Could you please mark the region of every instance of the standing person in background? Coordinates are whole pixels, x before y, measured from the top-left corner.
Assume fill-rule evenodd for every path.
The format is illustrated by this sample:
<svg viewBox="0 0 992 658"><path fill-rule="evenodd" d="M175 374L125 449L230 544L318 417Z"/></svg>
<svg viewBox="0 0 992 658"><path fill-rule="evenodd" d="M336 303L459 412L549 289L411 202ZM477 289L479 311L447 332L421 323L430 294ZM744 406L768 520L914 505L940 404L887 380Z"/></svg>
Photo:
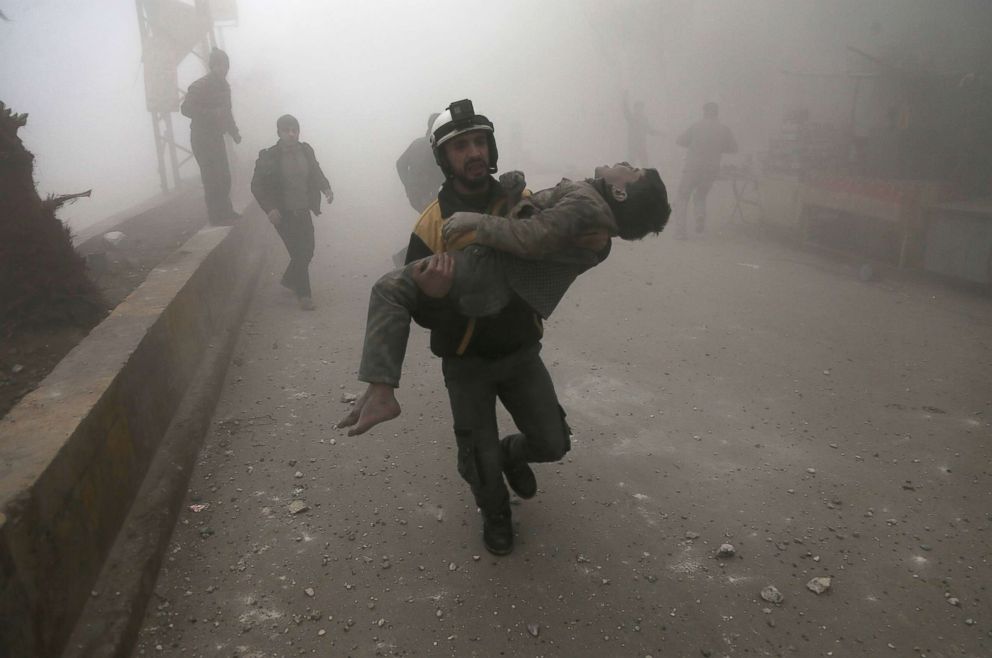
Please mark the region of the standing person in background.
<svg viewBox="0 0 992 658"><path fill-rule="evenodd" d="M651 126L645 116L643 102L635 101L632 111L629 104L628 95L624 90L622 106L627 126L628 142L628 163L634 166L646 167L650 164L647 151L646 143L648 135L657 136L663 134Z"/></svg>
<svg viewBox="0 0 992 658"><path fill-rule="evenodd" d="M241 216L233 210L230 197L231 185L231 176L224 137L225 133L230 134L236 144L240 144L241 136L232 114L231 90L226 78L230 67L229 57L224 51L215 48L210 53L208 60L209 73L191 84L181 106L181 113L191 119L191 148L200 170L210 225L229 225Z"/></svg>
<svg viewBox="0 0 992 658"><path fill-rule="evenodd" d="M287 114L277 120L278 143L259 152L251 184L251 190L258 203L283 240L290 257L290 262L280 283L295 293L303 310L315 309L312 297L308 268L314 253L314 230L311 212L320 215L321 193L325 196L328 204L332 203L334 197L328 180L322 171L311 145L299 141L300 125L296 118Z"/></svg>
<svg viewBox="0 0 992 658"><path fill-rule="evenodd" d="M673 214L675 218L677 239L687 239L687 221L688 205L691 197L694 203L696 233L702 233L705 228L707 196L719 173L722 155L737 153L738 146L731 130L719 121L719 106L714 102L707 102L703 108L703 118L692 125L678 138L677 145L687 149L684 169L678 190Z"/></svg>
<svg viewBox="0 0 992 658"><path fill-rule="evenodd" d="M422 213L430 203L436 199L438 191L444 179L436 164L430 142L431 127L439 114L434 113L429 116L426 135L415 139L398 159L396 163L397 172L404 187L408 199L411 205L418 213Z"/></svg>

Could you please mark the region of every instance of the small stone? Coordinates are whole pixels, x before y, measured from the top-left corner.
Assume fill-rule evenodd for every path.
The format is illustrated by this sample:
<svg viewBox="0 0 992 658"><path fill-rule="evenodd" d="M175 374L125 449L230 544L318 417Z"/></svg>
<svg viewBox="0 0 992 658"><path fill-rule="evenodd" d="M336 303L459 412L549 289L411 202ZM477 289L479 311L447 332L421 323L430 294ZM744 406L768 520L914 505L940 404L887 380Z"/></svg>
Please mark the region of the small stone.
<svg viewBox="0 0 992 658"><path fill-rule="evenodd" d="M540 630L540 625L535 623L527 623L527 629L529 633L532 637L538 637Z"/></svg>
<svg viewBox="0 0 992 658"><path fill-rule="evenodd" d="M958 598L954 597L949 597L948 599L947 597L947 602L951 605L956 607L960 607L960 601Z"/></svg>
<svg viewBox="0 0 992 658"><path fill-rule="evenodd" d="M294 500L289 504L288 509L291 514L296 515L308 510L309 506L304 502L300 500Z"/></svg>
<svg viewBox="0 0 992 658"><path fill-rule="evenodd" d="M831 587L831 583L832 579L829 577L815 577L806 583L806 588L818 595L828 591Z"/></svg>
<svg viewBox="0 0 992 658"><path fill-rule="evenodd" d="M355 394L349 393L343 393L340 400L342 403L351 404L355 403L359 397Z"/></svg>
<svg viewBox="0 0 992 658"><path fill-rule="evenodd" d="M725 558L734 556L736 552L735 548L732 544L724 543L719 548L717 553L717 557Z"/></svg>
<svg viewBox="0 0 992 658"><path fill-rule="evenodd" d="M11 371L13 374L17 374L23 371L25 367L21 364L16 364L11 367Z"/></svg>
<svg viewBox="0 0 992 658"><path fill-rule="evenodd" d="M761 590L760 596L764 601L775 604L780 604L784 601L784 597L780 591L773 585L769 585Z"/></svg>
<svg viewBox="0 0 992 658"><path fill-rule="evenodd" d="M689 531L685 533L685 538L689 540L693 540L698 539L700 535L698 533L691 531Z"/></svg>
<svg viewBox="0 0 992 658"><path fill-rule="evenodd" d="M453 572L457 570L457 566L455 562L450 562L448 566L448 570Z"/></svg>
<svg viewBox="0 0 992 658"><path fill-rule="evenodd" d="M311 597L311 598L315 596L315 592L313 588L309 587L308 587L304 589L304 593L309 597Z"/></svg>
<svg viewBox="0 0 992 658"><path fill-rule="evenodd" d="M337 444L335 443L337 443L335 438L331 438L329 442L332 446Z"/></svg>
<svg viewBox="0 0 992 658"><path fill-rule="evenodd" d="M475 561L479 561L481 558L481 556L479 555L473 555L472 558Z"/></svg>
<svg viewBox="0 0 992 658"><path fill-rule="evenodd" d="M971 618L966 618L968 619L965 619L964 623L969 626L975 625L975 620Z"/></svg>
<svg viewBox="0 0 992 658"><path fill-rule="evenodd" d="M807 468L806 471L809 474L816 474L816 472L817 472L815 468L809 467L811 468Z"/></svg>
<svg viewBox="0 0 992 658"><path fill-rule="evenodd" d="M326 630L322 629L319 629L317 633L318 636L323 636L326 634Z"/></svg>
<svg viewBox="0 0 992 658"><path fill-rule="evenodd" d="M300 471L296 471L294 474L294 478L295 478L299 479L304 477L303 473Z"/></svg>

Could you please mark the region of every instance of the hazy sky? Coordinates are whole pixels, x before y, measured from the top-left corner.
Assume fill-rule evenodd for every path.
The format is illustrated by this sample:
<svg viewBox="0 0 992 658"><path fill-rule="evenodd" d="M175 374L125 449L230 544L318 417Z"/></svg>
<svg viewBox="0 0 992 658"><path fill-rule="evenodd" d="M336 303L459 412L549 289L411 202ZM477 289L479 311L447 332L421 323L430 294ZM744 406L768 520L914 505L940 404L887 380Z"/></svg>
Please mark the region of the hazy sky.
<svg viewBox="0 0 992 658"><path fill-rule="evenodd" d="M648 145L664 174L676 171L674 139L708 99L721 102L723 119L737 131L744 150L759 150L781 118L781 70L790 69L843 71L846 44L866 42L870 21L881 19L886 37L930 30L922 16L933 11L924 0L510 0L482 3L448 0L399 0L353 3L319 0L239 0L239 24L222 31L231 58L235 113L245 139L235 150L241 164L249 167L259 149L274 142L274 118L287 111L301 120L304 139L314 144L340 200L371 194L403 196L392 164L412 138L423 135L427 114L465 96L496 123L503 170L521 166L538 174L587 175L594 164L625 158L624 124L619 102L623 88L644 102L651 122L664 133ZM95 189L93 198L65 209L62 216L78 227L151 196L159 190L150 117L145 108L139 36L134 2L119 0L0 0L11 22L0 24L0 100L31 117L21 136L36 158L36 176L42 193ZM188 140L188 119L174 115L177 135ZM182 70L184 87L200 70L192 60ZM966 36L989 35L987 27L972 26ZM975 2L962 0L934 5L975 6ZM198 177L194 165L183 170L187 177Z"/></svg>

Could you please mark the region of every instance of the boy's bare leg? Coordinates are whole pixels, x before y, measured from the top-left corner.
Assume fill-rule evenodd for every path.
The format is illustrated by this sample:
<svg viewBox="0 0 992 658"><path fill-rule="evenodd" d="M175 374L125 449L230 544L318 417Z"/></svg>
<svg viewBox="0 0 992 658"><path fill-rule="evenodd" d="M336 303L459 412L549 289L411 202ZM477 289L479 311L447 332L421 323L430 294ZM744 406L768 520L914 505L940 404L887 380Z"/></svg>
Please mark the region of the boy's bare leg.
<svg viewBox="0 0 992 658"><path fill-rule="evenodd" d="M380 423L393 419L400 415L401 409L395 397L393 385L380 383L370 383L364 393L356 402L352 410L337 424L338 428L352 427L346 435L350 436L360 435Z"/></svg>

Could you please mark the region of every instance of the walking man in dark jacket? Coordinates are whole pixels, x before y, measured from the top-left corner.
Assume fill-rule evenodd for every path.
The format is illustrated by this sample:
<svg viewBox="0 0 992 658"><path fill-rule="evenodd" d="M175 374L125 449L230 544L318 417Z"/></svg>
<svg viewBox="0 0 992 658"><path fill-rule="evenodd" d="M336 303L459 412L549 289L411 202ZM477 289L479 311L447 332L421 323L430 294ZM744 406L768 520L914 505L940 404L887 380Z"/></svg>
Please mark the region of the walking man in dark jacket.
<svg viewBox="0 0 992 658"><path fill-rule="evenodd" d="M719 173L722 155L737 153L738 147L731 129L719 121L719 106L713 102L707 102L703 108L703 118L692 125L678 138L677 144L687 150L684 168L678 190L673 214L676 225L675 237L683 240L688 238L687 225L690 197L693 202L695 213L695 229L698 234L705 230L707 196Z"/></svg>
<svg viewBox="0 0 992 658"><path fill-rule="evenodd" d="M223 50L213 49L208 58L209 73L191 84L181 106L181 113L191 119L191 148L200 170L210 225L229 225L240 216L233 209L230 197L231 185L231 176L224 137L225 133L230 135L236 144L240 143L241 137L233 116L230 86L226 79L230 66L228 55Z"/></svg>
<svg viewBox="0 0 992 658"><path fill-rule="evenodd" d="M314 253L314 230L311 212L319 216L322 192L329 205L334 199L329 182L316 159L313 148L307 143L299 141L300 125L296 118L287 114L277 120L278 143L260 152L256 163L251 185L252 192L258 203L280 235L290 256L290 262L280 282L295 293L303 310L314 310L308 269Z"/></svg>

